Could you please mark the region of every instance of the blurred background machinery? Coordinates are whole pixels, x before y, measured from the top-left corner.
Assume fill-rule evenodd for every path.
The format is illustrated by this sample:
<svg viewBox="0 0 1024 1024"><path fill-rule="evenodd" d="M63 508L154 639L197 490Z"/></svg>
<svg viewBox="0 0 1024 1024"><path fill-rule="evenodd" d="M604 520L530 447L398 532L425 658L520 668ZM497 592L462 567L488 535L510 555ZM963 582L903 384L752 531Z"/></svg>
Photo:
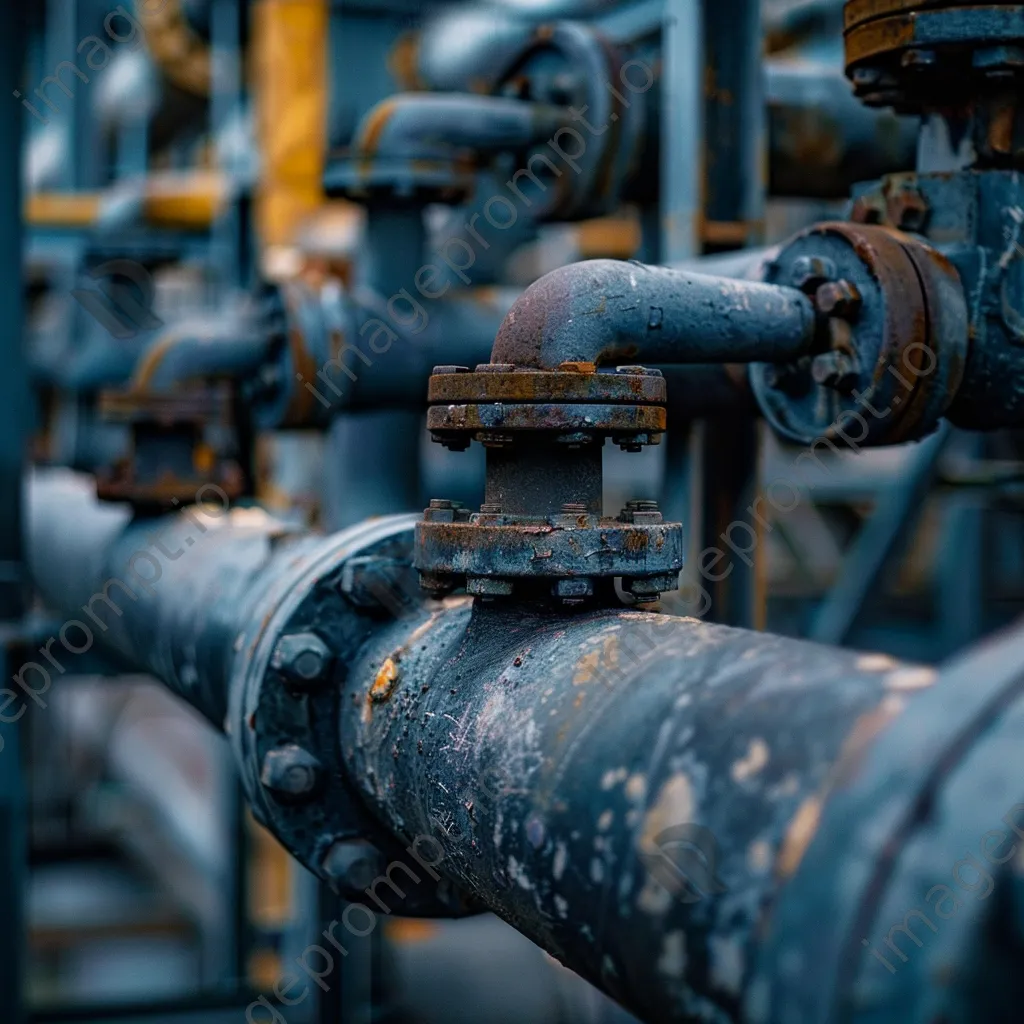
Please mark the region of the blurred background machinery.
<svg viewBox="0 0 1024 1024"><path fill-rule="evenodd" d="M669 981L686 945L653 946L625 921L612 927L633 976L618 978L587 946L605 919L581 910L574 942L518 903L536 877L511 877L483 846L459 871L460 890L386 919L294 1004L264 997L353 902L342 877L362 860L329 870L307 844L322 824L259 802L268 783L255 749L232 752L207 719L244 749L248 721L227 699L245 684L270 701L243 637L260 615L298 615L314 568L344 595L344 612L316 606L333 638L365 627L370 652L402 648L422 625L435 658L463 610L419 621L411 565L434 595L466 589L498 654L473 662L481 679L504 680L501 610L512 602L558 686L574 676L530 602L543 598L583 648L600 634L590 603L660 604L661 613L874 652L910 691L934 665L1016 618L1024 601L1019 378L1022 297L1019 92L1024 30L1020 5L809 0L506 0L434 4L340 0L52 0L0 14L9 100L0 115L7 266L0 389L0 627L9 688L0 721L4 1021L37 1021L608 1022L647 1019L833 1020L806 992L762 996L743 964L707 966L726 936L680 929L708 982L681 997ZM678 662L632 724L656 748L659 694L704 672L739 677L746 659L813 679L821 746L792 754L806 797L851 736L833 725L874 707L877 667L782 640L766 654L714 633L723 661L701 662L669 623ZM400 798L422 785L395 750L391 794L365 787L379 854L417 813ZM126 580L144 599L93 643L70 633L67 617ZM301 692L335 655L284 631L275 669ZM378 724L357 716L341 775L374 779ZM1011 644L981 662L994 706L1021 665ZM790 897L784 922L806 943L808 907L830 907L808 882L806 902ZM502 837L502 817L472 799L460 826ZM540 527L561 539L537 566L521 543ZM984 1019L1013 1020L1013 993L1000 989ZM384 656L369 693L390 698L394 663ZM737 848L747 837L724 810L715 835ZM370 654L345 659L353 701ZM957 696L977 667L942 671ZM841 967L822 989L860 992ZM411 520L366 519L427 509L413 541ZM789 735L783 718L765 727L772 749ZM762 954L785 977L785 941ZM352 528L329 550L308 535ZM849 691L835 692L832 661L849 671ZM981 734L985 704L958 713ZM865 393L884 409L859 428ZM770 826L783 832L797 783ZM452 828L464 809L438 798ZM921 721L943 716L922 698Z"/></svg>

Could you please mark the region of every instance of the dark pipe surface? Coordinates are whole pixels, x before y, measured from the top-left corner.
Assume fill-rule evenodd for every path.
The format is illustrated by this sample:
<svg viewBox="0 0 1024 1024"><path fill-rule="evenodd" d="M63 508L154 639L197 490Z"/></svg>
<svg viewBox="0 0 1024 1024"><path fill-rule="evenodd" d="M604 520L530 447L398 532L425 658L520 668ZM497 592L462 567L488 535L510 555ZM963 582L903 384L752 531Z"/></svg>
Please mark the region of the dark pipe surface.
<svg viewBox="0 0 1024 1024"><path fill-rule="evenodd" d="M333 732L331 774L338 773L389 836L420 845L442 875L647 1020L828 1024L1013 1022L1021 999L1024 911L1024 841L1001 862L985 900L960 890L960 908L914 944L900 929L910 908L933 909L924 897L968 851L985 850L986 829L1001 828L1005 847L1024 835L1024 629L990 643L943 671L767 635L622 608L570 612L525 603L472 604L464 598L405 607L397 621L340 593L337 570L376 536L372 522L332 537L282 537L278 525L252 510L225 515L198 539L189 513L126 527L122 511L95 508L82 484L56 479L32 487L31 565L52 605L74 617L114 576L132 582L123 565L152 544L183 551L134 600L124 601L96 636L135 668L151 671L217 723L230 689L228 728L250 799L277 814L260 780L264 754L282 735ZM305 697L277 689L273 703L260 700L282 632L298 627L330 638L339 663L334 686L320 691L333 710L307 721ZM333 843L327 800L288 808L289 836L310 848ZM862 944L890 955L886 935L911 953L891 974ZM399 914L401 896L377 886ZM385 529L411 531L411 517Z"/></svg>
<svg viewBox="0 0 1024 1024"><path fill-rule="evenodd" d="M500 328L492 349L491 362L541 369L555 369L565 361L601 364L630 362L650 364L776 361L795 359L809 350L815 334L815 314L809 298L794 288L712 276L631 262L593 259L554 270L534 282L512 306Z"/></svg>

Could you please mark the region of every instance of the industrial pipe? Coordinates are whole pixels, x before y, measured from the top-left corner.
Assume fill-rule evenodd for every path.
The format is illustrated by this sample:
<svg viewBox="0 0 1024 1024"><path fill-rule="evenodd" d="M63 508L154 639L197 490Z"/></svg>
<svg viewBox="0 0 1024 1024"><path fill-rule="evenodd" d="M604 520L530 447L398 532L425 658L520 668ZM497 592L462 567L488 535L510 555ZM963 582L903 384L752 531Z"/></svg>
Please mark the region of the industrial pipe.
<svg viewBox="0 0 1024 1024"><path fill-rule="evenodd" d="M783 361L797 358L811 350L817 322L811 300L795 288L711 276L630 262L590 260L558 268L535 281L511 307L497 334L490 362L542 369L556 369L562 362L671 364L684 363Z"/></svg>
<svg viewBox="0 0 1024 1024"><path fill-rule="evenodd" d="M462 597L423 604L394 582L407 565L411 518L363 524L330 538L283 537L273 522L231 513L200 539L187 513L127 528L65 485L40 480L32 487L31 565L51 604L81 622L83 604L154 529L179 560L131 604L117 595L122 615L101 609L109 628L95 634L217 720L221 712L254 810L311 869L345 890L348 843L360 835L406 847L406 856L386 864L332 939L347 945L374 926L369 910L405 914L410 890L424 882L488 907L645 1020L741 1022L1012 1021L1024 995L1019 965L1024 946L1024 632L1015 631L940 671L864 654L623 608L598 608L574 614L535 604L472 603Z"/></svg>
<svg viewBox="0 0 1024 1024"><path fill-rule="evenodd" d="M370 161L379 158L427 159L450 158L461 150L483 153L513 150L546 141L571 120L568 111L561 107L501 97L464 94L408 93L388 98L369 111L357 127L352 144L352 153L357 160Z"/></svg>

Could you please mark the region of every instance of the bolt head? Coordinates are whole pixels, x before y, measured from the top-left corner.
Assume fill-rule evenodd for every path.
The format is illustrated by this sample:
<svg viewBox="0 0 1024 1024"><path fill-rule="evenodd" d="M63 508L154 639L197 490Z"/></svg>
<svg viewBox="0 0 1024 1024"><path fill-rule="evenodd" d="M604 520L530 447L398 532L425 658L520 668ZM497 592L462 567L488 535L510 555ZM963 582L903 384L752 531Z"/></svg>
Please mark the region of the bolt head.
<svg viewBox="0 0 1024 1024"><path fill-rule="evenodd" d="M274 798L282 803L296 803L309 799L315 792L322 777L322 766L316 757L296 744L286 744L267 752L263 761L260 778L261 783Z"/></svg>
<svg viewBox="0 0 1024 1024"><path fill-rule="evenodd" d="M432 499L422 515L425 522L431 522L454 523L456 516L456 508L452 501L444 499Z"/></svg>
<svg viewBox="0 0 1024 1024"><path fill-rule="evenodd" d="M277 670L294 686L301 688L316 688L327 680L334 663L334 656L327 644L315 633L298 633L281 637L272 655L271 666Z"/></svg>
<svg viewBox="0 0 1024 1024"><path fill-rule="evenodd" d="M815 306L820 313L826 316L834 316L852 320L860 311L862 303L862 295L853 283L845 280L827 282L819 286L815 293Z"/></svg>
<svg viewBox="0 0 1024 1024"><path fill-rule="evenodd" d="M442 597L454 590L458 582L450 576L420 571L419 576L419 584L421 589L435 597Z"/></svg>
<svg viewBox="0 0 1024 1024"><path fill-rule="evenodd" d="M596 366L593 362L577 361L568 361L560 364L558 368L559 372L564 372L586 374L592 374L596 373Z"/></svg>
<svg viewBox="0 0 1024 1024"><path fill-rule="evenodd" d="M383 859L379 850L372 844L363 839L337 840L328 850L321 864L321 870L324 877L338 892L351 894L362 893L372 885L375 878L382 873Z"/></svg>
<svg viewBox="0 0 1024 1024"><path fill-rule="evenodd" d="M834 279L837 275L837 271L834 261L826 257L805 255L798 257L794 260L791 272L791 281L794 286L808 293L815 291L821 284Z"/></svg>
<svg viewBox="0 0 1024 1024"><path fill-rule="evenodd" d="M650 600L657 599L661 593L678 589L679 583L677 575L661 575L642 578L623 578L623 587L626 591L639 599Z"/></svg>
<svg viewBox="0 0 1024 1024"><path fill-rule="evenodd" d="M618 374L661 377L663 374L661 370L637 365L616 366L614 371Z"/></svg>
<svg viewBox="0 0 1024 1024"><path fill-rule="evenodd" d="M816 383L844 394L850 394L859 381L859 367L853 358L843 352L828 352L815 357L812 363L812 376Z"/></svg>
<svg viewBox="0 0 1024 1024"><path fill-rule="evenodd" d="M447 375L471 372L469 366L451 365L440 365L434 367L432 371L432 375Z"/></svg>
<svg viewBox="0 0 1024 1024"><path fill-rule="evenodd" d="M496 373L513 372L515 369L515 364L487 363L476 365L475 372L480 373Z"/></svg>
<svg viewBox="0 0 1024 1024"><path fill-rule="evenodd" d="M591 597L594 592L594 583L592 579L584 577L568 578L556 580L552 586L553 596L565 600L580 600Z"/></svg>
<svg viewBox="0 0 1024 1024"><path fill-rule="evenodd" d="M506 597L512 595L514 587L513 581L507 578L489 577L468 577L466 584L467 593L475 596L488 597Z"/></svg>

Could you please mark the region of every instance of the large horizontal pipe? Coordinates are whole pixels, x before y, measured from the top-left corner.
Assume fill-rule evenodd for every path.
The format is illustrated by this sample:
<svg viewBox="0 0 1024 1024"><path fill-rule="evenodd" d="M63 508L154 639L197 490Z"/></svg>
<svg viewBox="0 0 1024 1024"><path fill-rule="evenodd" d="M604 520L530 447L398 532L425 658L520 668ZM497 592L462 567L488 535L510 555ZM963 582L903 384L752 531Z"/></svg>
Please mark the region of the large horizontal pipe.
<svg viewBox="0 0 1024 1024"><path fill-rule="evenodd" d="M598 364L628 361L651 364L770 361L787 361L808 352L815 334L815 315L810 299L797 289L751 281L730 279L636 263L601 259L585 261L554 270L533 283L511 307L495 339L490 362L553 370L565 361L580 361Z"/></svg>
<svg viewBox="0 0 1024 1024"><path fill-rule="evenodd" d="M340 777L382 834L418 850L417 868L492 910L646 1020L739 1022L1012 1021L1024 994L1019 968L1024 942L1024 636L1019 630L940 671L889 659L618 607L570 613L535 605L406 602L391 619L361 593L352 561L375 545L387 565L407 559L410 520L364 525L331 538L274 539L271 527L229 516L130 610L138 626L149 616L148 646L111 629L98 635L215 718L221 709L253 808L312 869L332 878L338 789L281 804L268 783L268 760L300 746L322 758L332 787ZM138 524L121 533L81 496L42 482L33 488L32 566L51 603L70 616L141 536ZM281 637L296 629L317 634L336 657L331 683L315 695L276 684ZM401 914L410 866L403 862L367 887L365 905ZM187 530L181 515L159 527L168 547ZM85 526L91 542L66 541Z"/></svg>

